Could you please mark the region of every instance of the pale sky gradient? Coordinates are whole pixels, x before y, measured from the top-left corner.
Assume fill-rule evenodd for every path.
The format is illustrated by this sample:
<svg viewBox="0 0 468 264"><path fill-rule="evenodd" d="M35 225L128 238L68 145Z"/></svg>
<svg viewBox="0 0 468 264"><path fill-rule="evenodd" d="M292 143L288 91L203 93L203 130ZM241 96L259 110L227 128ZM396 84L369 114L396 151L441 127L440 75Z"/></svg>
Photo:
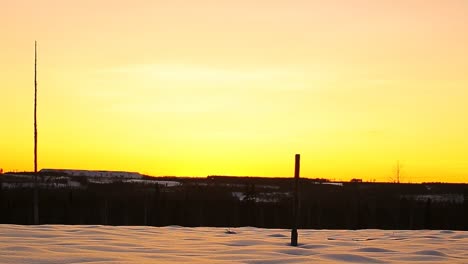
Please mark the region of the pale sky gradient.
<svg viewBox="0 0 468 264"><path fill-rule="evenodd" d="M447 182L468 182L468 0L407 0L403 1L347 0L317 1L307 0L196 0L70 1L66 0L16 1L0 2L0 124L0 168L7 170L33 170L33 80L34 40L38 41L39 77L39 168L61 168L126 170L155 175L180 175L203 176L216 174L233 175L292 176L295 152L302 155L301 176L346 180L357 177L366 180L388 181L394 176L397 159L402 165L402 182L438 181Z"/></svg>

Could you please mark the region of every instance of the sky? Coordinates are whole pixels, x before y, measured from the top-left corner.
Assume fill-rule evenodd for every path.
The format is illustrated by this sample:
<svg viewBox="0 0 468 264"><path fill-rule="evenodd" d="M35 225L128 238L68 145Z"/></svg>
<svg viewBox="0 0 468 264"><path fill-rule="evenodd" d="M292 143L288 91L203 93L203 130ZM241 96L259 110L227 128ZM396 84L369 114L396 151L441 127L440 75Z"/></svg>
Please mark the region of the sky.
<svg viewBox="0 0 468 264"><path fill-rule="evenodd" d="M38 40L38 168L59 168L137 171L149 175L201 176L220 175L293 176L295 153L301 154L301 176L336 180L395 181L397 162L401 165L400 182L468 182L468 123L466 119L468 112L468 0L396 0L392 1L354 0L257 0L185 0L82 1L54 0L32 1L18 0L0 2L0 167L5 171L33 171L34 40Z"/></svg>

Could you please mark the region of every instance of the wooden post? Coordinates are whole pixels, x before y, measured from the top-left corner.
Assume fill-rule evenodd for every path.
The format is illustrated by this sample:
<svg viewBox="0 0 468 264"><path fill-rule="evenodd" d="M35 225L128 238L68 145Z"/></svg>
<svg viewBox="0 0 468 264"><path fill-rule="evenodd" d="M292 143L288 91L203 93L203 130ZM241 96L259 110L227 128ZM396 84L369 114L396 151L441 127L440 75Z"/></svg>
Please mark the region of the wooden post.
<svg viewBox="0 0 468 264"><path fill-rule="evenodd" d="M298 206L299 202L298 191L298 187L300 167L300 154L296 154L295 157L295 164L294 185L294 191L293 212L292 224L291 239L291 246L297 246L298 244L297 219L298 221Z"/></svg>
<svg viewBox="0 0 468 264"><path fill-rule="evenodd" d="M37 176L38 178L37 171L37 41L35 41L35 53L34 76L34 198L33 196L34 204L34 223L35 225L39 224L39 220L38 199L38 189Z"/></svg>

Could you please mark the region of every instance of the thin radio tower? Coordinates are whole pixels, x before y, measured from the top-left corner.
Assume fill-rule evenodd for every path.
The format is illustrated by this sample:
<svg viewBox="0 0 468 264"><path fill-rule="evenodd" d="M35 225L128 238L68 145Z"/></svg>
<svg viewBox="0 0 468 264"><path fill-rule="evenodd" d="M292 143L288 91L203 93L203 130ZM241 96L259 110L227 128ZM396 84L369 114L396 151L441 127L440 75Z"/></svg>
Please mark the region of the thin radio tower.
<svg viewBox="0 0 468 264"><path fill-rule="evenodd" d="M34 78L34 224L39 224L38 200L38 196L37 169L37 41L35 41L35 51Z"/></svg>
<svg viewBox="0 0 468 264"><path fill-rule="evenodd" d="M399 183L400 183L400 162L398 159L397 164L396 178L396 182Z"/></svg>

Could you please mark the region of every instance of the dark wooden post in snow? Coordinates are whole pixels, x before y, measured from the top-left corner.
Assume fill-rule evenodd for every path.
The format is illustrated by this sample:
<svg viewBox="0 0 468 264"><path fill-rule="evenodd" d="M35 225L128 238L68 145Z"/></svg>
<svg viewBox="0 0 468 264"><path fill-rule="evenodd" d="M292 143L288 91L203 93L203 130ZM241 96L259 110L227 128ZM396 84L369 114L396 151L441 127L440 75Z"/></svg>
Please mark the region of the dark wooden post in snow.
<svg viewBox="0 0 468 264"><path fill-rule="evenodd" d="M34 204L34 224L39 224L39 220L38 199L38 189L37 176L38 178L37 171L37 43L35 40L35 53L34 76L34 198L33 196Z"/></svg>
<svg viewBox="0 0 468 264"><path fill-rule="evenodd" d="M293 212L292 226L291 235L291 246L297 246L298 244L297 219L298 221L298 206L299 202L298 191L298 187L300 167L300 154L296 154L295 157L295 164L294 185L294 191Z"/></svg>

